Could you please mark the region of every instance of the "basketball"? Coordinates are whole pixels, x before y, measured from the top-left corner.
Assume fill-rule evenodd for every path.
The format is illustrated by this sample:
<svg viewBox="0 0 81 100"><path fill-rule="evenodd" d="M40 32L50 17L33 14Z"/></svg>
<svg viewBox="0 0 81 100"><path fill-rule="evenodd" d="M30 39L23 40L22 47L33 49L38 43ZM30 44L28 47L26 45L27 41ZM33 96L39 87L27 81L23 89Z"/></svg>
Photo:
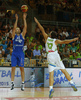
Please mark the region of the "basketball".
<svg viewBox="0 0 81 100"><path fill-rule="evenodd" d="M28 10L28 6L26 5L22 5L21 8L22 12L27 12Z"/></svg>

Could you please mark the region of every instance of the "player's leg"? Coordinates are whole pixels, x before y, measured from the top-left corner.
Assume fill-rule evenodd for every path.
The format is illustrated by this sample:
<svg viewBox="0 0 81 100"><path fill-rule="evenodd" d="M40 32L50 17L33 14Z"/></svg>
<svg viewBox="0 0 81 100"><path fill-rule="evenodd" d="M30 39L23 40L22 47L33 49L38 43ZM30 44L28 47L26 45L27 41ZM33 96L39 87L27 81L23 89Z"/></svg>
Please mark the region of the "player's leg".
<svg viewBox="0 0 81 100"><path fill-rule="evenodd" d="M54 77L54 70L56 66L55 64L54 66L55 62L55 57L53 53L51 54L52 53L48 54L47 58L49 65L48 63L49 76L49 90L50 88L49 93L49 98L52 98L53 96L53 91L54 93L53 87L54 79L53 75Z"/></svg>
<svg viewBox="0 0 81 100"><path fill-rule="evenodd" d="M20 67L21 75L22 82L24 82L24 73L25 75L24 71L24 67Z"/></svg>
<svg viewBox="0 0 81 100"><path fill-rule="evenodd" d="M19 54L21 55L18 56L18 66L20 67L21 75L22 82L21 86L21 90L24 91L24 73L25 75L24 70L24 53L23 52Z"/></svg>
<svg viewBox="0 0 81 100"><path fill-rule="evenodd" d="M16 67L12 67L11 72L11 90L15 89L14 88L14 81L15 71Z"/></svg>
<svg viewBox="0 0 81 100"><path fill-rule="evenodd" d="M50 89L49 94L49 98L52 98L53 96L54 91L53 88L54 79L53 74L54 76L54 70L51 72L49 72L49 87Z"/></svg>
<svg viewBox="0 0 81 100"><path fill-rule="evenodd" d="M75 90L73 91L77 91L77 88L76 87L69 74L66 70L67 69L61 69L62 73L64 73L65 76L70 83L71 87Z"/></svg>
<svg viewBox="0 0 81 100"><path fill-rule="evenodd" d="M16 57L12 52L11 63L12 68L11 71L11 90L15 89L14 88L14 81L15 71L16 67L15 67L17 63L17 61Z"/></svg>
<svg viewBox="0 0 81 100"><path fill-rule="evenodd" d="M71 81L72 80L69 74L66 70L67 69L60 69L67 79L69 81Z"/></svg>
<svg viewBox="0 0 81 100"><path fill-rule="evenodd" d="M49 84L50 90L53 89L54 77L53 78L54 72L54 71L50 72L49 73Z"/></svg>
<svg viewBox="0 0 81 100"><path fill-rule="evenodd" d="M62 71L67 79L70 83L72 87L74 90L75 91L77 91L77 89L71 78L69 74L66 70L64 65L58 53L57 58L57 60L56 65L60 67L61 71Z"/></svg>
<svg viewBox="0 0 81 100"><path fill-rule="evenodd" d="M20 67L21 74L22 82L21 86L21 90L24 91L24 79L25 75L24 71L24 67Z"/></svg>

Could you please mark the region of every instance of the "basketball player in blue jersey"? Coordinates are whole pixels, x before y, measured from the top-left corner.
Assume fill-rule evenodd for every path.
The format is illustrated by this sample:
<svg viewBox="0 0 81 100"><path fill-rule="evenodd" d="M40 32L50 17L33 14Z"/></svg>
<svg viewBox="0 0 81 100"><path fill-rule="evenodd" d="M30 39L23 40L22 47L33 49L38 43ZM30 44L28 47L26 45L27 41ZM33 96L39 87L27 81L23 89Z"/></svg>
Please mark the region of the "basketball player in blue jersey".
<svg viewBox="0 0 81 100"><path fill-rule="evenodd" d="M27 14L25 13L23 13L23 17L24 25L23 31L22 33L19 27L17 27L18 17L17 13L15 16L16 20L14 24L12 35L13 43L13 49L11 61L12 68L11 73L11 90L15 89L14 88L14 79L16 66L17 64L20 68L22 81L21 88L22 91L24 91L24 55L23 50L24 42L24 38L27 31L27 27L26 18Z"/></svg>

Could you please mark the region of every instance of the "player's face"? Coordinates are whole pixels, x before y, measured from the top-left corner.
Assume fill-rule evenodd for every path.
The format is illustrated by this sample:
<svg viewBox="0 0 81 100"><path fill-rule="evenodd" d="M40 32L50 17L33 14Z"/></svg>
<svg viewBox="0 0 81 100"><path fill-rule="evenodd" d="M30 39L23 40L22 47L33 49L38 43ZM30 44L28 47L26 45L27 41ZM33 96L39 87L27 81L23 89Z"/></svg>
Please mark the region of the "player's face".
<svg viewBox="0 0 81 100"><path fill-rule="evenodd" d="M16 34L20 34L21 31L19 27L17 27L16 30Z"/></svg>

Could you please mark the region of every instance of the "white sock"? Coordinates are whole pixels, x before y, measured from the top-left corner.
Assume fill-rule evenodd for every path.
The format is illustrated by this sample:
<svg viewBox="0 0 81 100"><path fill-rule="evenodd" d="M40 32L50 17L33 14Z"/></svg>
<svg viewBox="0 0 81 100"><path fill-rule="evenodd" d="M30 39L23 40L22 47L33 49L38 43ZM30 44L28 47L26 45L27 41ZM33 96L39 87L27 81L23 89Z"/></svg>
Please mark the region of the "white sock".
<svg viewBox="0 0 81 100"><path fill-rule="evenodd" d="M74 84L74 82L72 80L68 82L72 83L70 84Z"/></svg>
<svg viewBox="0 0 81 100"><path fill-rule="evenodd" d="M53 89L53 86L49 86L50 90Z"/></svg>
<svg viewBox="0 0 81 100"><path fill-rule="evenodd" d="M21 83L24 84L24 82Z"/></svg>

